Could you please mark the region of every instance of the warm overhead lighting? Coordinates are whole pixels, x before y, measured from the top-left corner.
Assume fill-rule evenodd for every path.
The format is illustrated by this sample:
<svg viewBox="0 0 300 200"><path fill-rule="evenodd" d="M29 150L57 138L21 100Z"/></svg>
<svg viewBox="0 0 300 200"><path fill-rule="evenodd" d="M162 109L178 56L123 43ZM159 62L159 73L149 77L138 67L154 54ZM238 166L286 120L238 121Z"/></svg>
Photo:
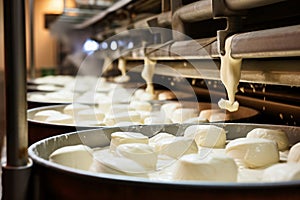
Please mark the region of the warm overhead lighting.
<svg viewBox="0 0 300 200"><path fill-rule="evenodd" d="M47 12L56 13L62 13L64 9L64 4L63 2L65 1L61 0L49 0L51 1L46 1L45 3L45 7L47 11Z"/></svg>
<svg viewBox="0 0 300 200"><path fill-rule="evenodd" d="M107 49L108 47L108 46L107 42L102 42L101 45L102 50L103 49Z"/></svg>
<svg viewBox="0 0 300 200"><path fill-rule="evenodd" d="M116 41L112 41L110 45L111 50L117 50L118 46L117 42Z"/></svg>
<svg viewBox="0 0 300 200"><path fill-rule="evenodd" d="M91 52L95 51L99 49L99 43L93 40L90 39L86 40L86 41L83 46L83 51L86 52Z"/></svg>

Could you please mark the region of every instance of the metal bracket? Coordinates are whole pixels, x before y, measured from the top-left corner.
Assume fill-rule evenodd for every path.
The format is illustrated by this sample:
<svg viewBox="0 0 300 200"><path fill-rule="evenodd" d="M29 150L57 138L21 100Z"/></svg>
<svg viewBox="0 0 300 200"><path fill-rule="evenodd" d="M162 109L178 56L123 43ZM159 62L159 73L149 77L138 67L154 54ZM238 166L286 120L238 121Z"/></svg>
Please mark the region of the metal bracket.
<svg viewBox="0 0 300 200"><path fill-rule="evenodd" d="M218 52L222 55L225 55L225 42L226 38L234 33L238 32L241 28L242 18L246 13L248 11L234 11L228 8L224 0L212 0L213 13L213 17L214 19L225 18L227 22L227 26L225 30L221 30L217 31Z"/></svg>
<svg viewBox="0 0 300 200"><path fill-rule="evenodd" d="M225 42L226 38L234 33L236 33L239 29L240 31L241 23L241 18L237 17L226 17L227 25L226 29L225 30L221 30L217 31L217 40L218 50L219 54L224 55L225 55Z"/></svg>

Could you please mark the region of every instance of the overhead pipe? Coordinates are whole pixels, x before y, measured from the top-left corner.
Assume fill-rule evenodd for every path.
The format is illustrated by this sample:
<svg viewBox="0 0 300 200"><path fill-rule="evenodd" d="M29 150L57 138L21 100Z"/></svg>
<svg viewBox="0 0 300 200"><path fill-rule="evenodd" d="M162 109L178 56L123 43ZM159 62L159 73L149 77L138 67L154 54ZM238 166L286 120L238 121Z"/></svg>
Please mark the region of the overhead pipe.
<svg viewBox="0 0 300 200"><path fill-rule="evenodd" d="M269 5L280 2L285 1L287 0L224 0L228 8L232 10L238 10L249 9L253 8L258 7Z"/></svg>
<svg viewBox="0 0 300 200"><path fill-rule="evenodd" d="M210 0L202 0L195 2L182 7L175 11L172 18L173 39L176 40L182 40L186 39L184 36L184 22L192 22L205 20L210 19L213 17L212 5L212 1Z"/></svg>
<svg viewBox="0 0 300 200"><path fill-rule="evenodd" d="M193 22L206 20L214 17L213 9L212 0L199 0L199 1L186 5L176 10L173 15L172 20L172 29L174 30L173 37L174 40L185 40L184 35L179 33L185 33L184 28L184 22ZM287 0L219 0L218 4L223 5L227 6L221 10L228 9L229 13L242 10L254 8L269 5Z"/></svg>
<svg viewBox="0 0 300 200"><path fill-rule="evenodd" d="M26 85L26 40L25 17L25 0L3 0L4 16L4 34L5 56L5 65L6 105L6 127L7 148L6 163L2 164L3 199L27 199L32 162L29 160L27 152L28 144L27 119Z"/></svg>

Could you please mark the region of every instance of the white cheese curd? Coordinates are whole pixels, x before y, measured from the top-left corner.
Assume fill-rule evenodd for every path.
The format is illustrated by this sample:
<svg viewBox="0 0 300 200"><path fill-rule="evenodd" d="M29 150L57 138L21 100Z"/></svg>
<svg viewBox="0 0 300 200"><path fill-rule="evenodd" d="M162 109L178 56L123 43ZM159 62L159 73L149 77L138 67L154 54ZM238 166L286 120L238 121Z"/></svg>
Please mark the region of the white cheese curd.
<svg viewBox="0 0 300 200"><path fill-rule="evenodd" d="M280 151L287 150L289 146L289 141L287 136L286 133L281 130L268 129L264 128L256 128L247 133L246 137L249 138L262 138L271 140L277 143L278 147L278 148Z"/></svg>
<svg viewBox="0 0 300 200"><path fill-rule="evenodd" d="M114 114L110 114L106 115L104 119L104 123L108 125L109 126L113 126L118 123L126 121L128 122L132 121L131 122L141 123L141 118L139 113L134 111L128 111L130 112L125 112Z"/></svg>
<svg viewBox="0 0 300 200"><path fill-rule="evenodd" d="M91 107L89 105L79 104L68 104L70 105L66 105L63 110L63 113L66 114L73 116L74 116L74 113L77 113L82 110L90 109Z"/></svg>
<svg viewBox="0 0 300 200"><path fill-rule="evenodd" d="M55 75L57 76L51 75L47 75L49 76L46 76L35 78L34 82L37 84L52 84L54 83L58 85L64 85L74 80L74 77L66 75Z"/></svg>
<svg viewBox="0 0 300 200"><path fill-rule="evenodd" d="M87 92L76 98L75 101L76 102L83 104L96 104L98 103L100 99L108 97L107 96L107 95L102 93L98 93L92 92L88 91L90 92Z"/></svg>
<svg viewBox="0 0 300 200"><path fill-rule="evenodd" d="M144 120L149 117L151 117L151 115L152 113L148 111L136 111L140 114L141 122L142 123L144 123Z"/></svg>
<svg viewBox="0 0 300 200"><path fill-rule="evenodd" d="M152 110L152 106L149 102L143 101L131 101L129 105L129 107L131 110L144 111L150 111Z"/></svg>
<svg viewBox="0 0 300 200"><path fill-rule="evenodd" d="M164 92L160 92L158 95L158 100L167 100L176 99L176 96L173 92L169 91L162 91Z"/></svg>
<svg viewBox="0 0 300 200"><path fill-rule="evenodd" d="M65 124L70 125L74 125L74 120L72 116L64 114L56 114L58 115L53 115L49 117L44 121L50 123Z"/></svg>
<svg viewBox="0 0 300 200"><path fill-rule="evenodd" d="M212 114L208 120L210 122L222 122L230 120L229 115L225 114L227 113L223 113L219 112L221 113L212 113Z"/></svg>
<svg viewBox="0 0 300 200"><path fill-rule="evenodd" d="M100 110L91 108L92 109L81 110L77 113L76 113L74 117L76 121L103 121L105 116L105 114L101 111Z"/></svg>
<svg viewBox="0 0 300 200"><path fill-rule="evenodd" d="M198 115L198 111L197 109L187 108L178 108L176 109L175 109L171 116L171 121L174 123L182 123L188 119L190 118L197 117Z"/></svg>
<svg viewBox="0 0 300 200"><path fill-rule="evenodd" d="M132 100L139 100L139 97L144 93L145 93L144 89L138 89L136 90L135 90L133 95Z"/></svg>
<svg viewBox="0 0 300 200"><path fill-rule="evenodd" d="M142 96L139 96L138 100L143 101L148 101L155 100L157 98L157 94L155 93L149 93L145 91L145 92L140 95Z"/></svg>
<svg viewBox="0 0 300 200"><path fill-rule="evenodd" d="M29 94L28 97L28 101L39 102L47 102L48 100L47 96L46 98L44 94Z"/></svg>
<svg viewBox="0 0 300 200"><path fill-rule="evenodd" d="M229 112L233 112L237 111L239 107L239 103L236 101L235 100L232 104L229 100L226 100L222 98L221 98L218 103L218 105L221 109L225 109L229 111Z"/></svg>
<svg viewBox="0 0 300 200"><path fill-rule="evenodd" d="M154 150L155 149L147 144L139 143L128 143L126 144L122 144L118 146L117 147L115 153L116 156L120 157L124 157L132 160L136 162L142 166L148 171L152 171L156 170L158 155Z"/></svg>
<svg viewBox="0 0 300 200"><path fill-rule="evenodd" d="M113 152L115 151L118 146L122 144L133 143L141 143L148 144L149 139L148 138L148 137L140 133L136 132L115 132L111 134L110 150Z"/></svg>
<svg viewBox="0 0 300 200"><path fill-rule="evenodd" d="M112 100L111 97L107 97L109 96L101 98L100 98L97 103L97 105L98 109L102 111L104 113L109 113L109 112L111 109L113 102L112 104Z"/></svg>
<svg viewBox="0 0 300 200"><path fill-rule="evenodd" d="M62 91L52 92L45 94L45 96L48 102L55 102L60 103L73 102L75 96L73 92L68 91L64 91L60 90Z"/></svg>
<svg viewBox="0 0 300 200"><path fill-rule="evenodd" d="M93 150L89 147L85 145L75 145L73 146L67 146L60 148L56 150L49 156L49 160L52 162L62 165L70 167L77 169L85 170L89 170L90 167L93 161Z"/></svg>
<svg viewBox="0 0 300 200"><path fill-rule="evenodd" d="M176 136L173 135L165 132L161 132L157 134L150 138L149 139L149 145L151 146L155 146L155 144L165 139L174 139Z"/></svg>
<svg viewBox="0 0 300 200"><path fill-rule="evenodd" d="M298 163L299 165L300 161L300 142L297 142L299 143L293 145L290 150L288 154L287 161L289 163Z"/></svg>
<svg viewBox="0 0 300 200"><path fill-rule="evenodd" d="M238 168L235 162L232 158L223 155L211 154L207 155L209 156L203 157L198 154L190 154L184 156L179 159L175 165L173 176L173 180L192 180L213 181L217 181L236 182L237 180Z"/></svg>
<svg viewBox="0 0 300 200"><path fill-rule="evenodd" d="M287 181L300 180L300 167L299 163L280 163L269 167L266 169L265 169L262 177L262 181L271 182Z"/></svg>
<svg viewBox="0 0 300 200"><path fill-rule="evenodd" d="M160 154L166 155L170 157L175 159L179 159L182 156L188 154L196 153L198 152L198 148L194 140L189 138L181 137L177 137L173 138L166 138L156 142L153 146L154 146L155 150L156 151Z"/></svg>
<svg viewBox="0 0 300 200"><path fill-rule="evenodd" d="M160 124L170 124L171 122L171 121L162 116L148 116L150 117L146 117L143 122L144 122L145 125L149 125Z"/></svg>
<svg viewBox="0 0 300 200"><path fill-rule="evenodd" d="M214 125L192 125L187 128L184 132L184 137L190 138L194 139L196 143L198 146L214 148L223 148L225 147L226 139L226 133L224 129L220 127L218 127Z"/></svg>
<svg viewBox="0 0 300 200"><path fill-rule="evenodd" d="M76 121L76 126L106 126L104 123L104 122L96 120L79 120L81 121Z"/></svg>
<svg viewBox="0 0 300 200"><path fill-rule="evenodd" d="M221 109L225 109L231 112L237 111L239 106L239 104L235 99L235 94L237 91L237 89L239 82L241 74L241 69L242 59L236 59L231 56L231 46L232 38L235 36L231 36L226 39L225 44L225 56L221 55L221 61L220 74L221 80L225 87L228 95L228 100L221 99L218 103L218 104Z"/></svg>
<svg viewBox="0 0 300 200"><path fill-rule="evenodd" d="M171 120L173 115L173 113L176 109L181 108L182 108L182 104L181 104L177 102L173 102L171 103L167 103L162 105L160 109L161 112L165 118Z"/></svg>
<svg viewBox="0 0 300 200"><path fill-rule="evenodd" d="M116 88L110 91L108 95L112 100L113 103L129 103L133 95L133 90L129 89L126 89L122 87L116 87Z"/></svg>
<svg viewBox="0 0 300 200"><path fill-rule="evenodd" d="M148 177L148 175L149 169L146 168L133 160L129 159L125 157L121 157L117 156L113 153L106 149L98 151L97 150L94 154L94 160L89 170L93 172L98 172L111 174L115 174L131 176L140 177Z"/></svg>
<svg viewBox="0 0 300 200"><path fill-rule="evenodd" d="M112 115L120 113L125 113L129 111L130 109L130 108L129 104L112 104L112 105L109 112L108 113Z"/></svg>
<svg viewBox="0 0 300 200"><path fill-rule="evenodd" d="M218 113L222 112L221 113L223 112L224 113L226 112L220 109L204 109L206 110L201 110L199 114L199 117L209 120L212 114Z"/></svg>
<svg viewBox="0 0 300 200"><path fill-rule="evenodd" d="M54 110L41 110L43 111L39 111L35 113L33 119L39 121L44 121L49 117L54 115L58 115L62 113L61 112Z"/></svg>
<svg viewBox="0 0 300 200"><path fill-rule="evenodd" d="M169 91L162 91L164 92L160 92L157 97L157 99L163 101L167 100L176 99L176 96L173 92Z"/></svg>
<svg viewBox="0 0 300 200"><path fill-rule="evenodd" d="M97 92L108 92L116 88L117 86L117 84L113 83L106 82L106 80L105 79L102 79L98 80L95 90Z"/></svg>
<svg viewBox="0 0 300 200"><path fill-rule="evenodd" d="M209 121L205 118L199 117L194 117L186 119L183 123L202 123L207 122Z"/></svg>
<svg viewBox="0 0 300 200"><path fill-rule="evenodd" d="M37 90L44 91L48 91L49 92L53 91L57 91L63 88L61 87L60 87L53 85L49 84L45 84L43 85L39 85L37 86Z"/></svg>
<svg viewBox="0 0 300 200"><path fill-rule="evenodd" d="M251 169L245 167L241 167L238 162L236 162L239 167L238 178L238 182L248 182L246 183L253 182L261 182L263 174L265 168L261 168Z"/></svg>
<svg viewBox="0 0 300 200"><path fill-rule="evenodd" d="M260 138L239 138L229 142L226 147L226 155L239 160L248 168L254 168L265 167L279 162L279 152L277 146L277 145L274 141L266 139Z"/></svg>

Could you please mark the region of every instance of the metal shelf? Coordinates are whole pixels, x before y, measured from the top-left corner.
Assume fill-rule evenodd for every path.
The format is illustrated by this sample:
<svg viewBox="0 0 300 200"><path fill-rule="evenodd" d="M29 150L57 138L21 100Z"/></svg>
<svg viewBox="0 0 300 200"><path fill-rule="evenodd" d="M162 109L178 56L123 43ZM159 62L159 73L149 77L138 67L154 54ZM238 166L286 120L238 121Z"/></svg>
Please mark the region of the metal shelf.
<svg viewBox="0 0 300 200"><path fill-rule="evenodd" d="M300 78L299 80L300 73L299 66L300 62L300 58L292 58L290 59L277 59L273 60L265 59L245 59L242 63L241 82L247 82L269 84L277 85L300 86ZM211 60L205 59L200 60L170 61L163 60L158 61L158 65L155 69L155 73L160 75L171 76L181 76L189 78L204 79L220 80L220 70L219 72L220 63L218 59ZM139 61L127 60L127 68L129 71L142 72L143 61Z"/></svg>

